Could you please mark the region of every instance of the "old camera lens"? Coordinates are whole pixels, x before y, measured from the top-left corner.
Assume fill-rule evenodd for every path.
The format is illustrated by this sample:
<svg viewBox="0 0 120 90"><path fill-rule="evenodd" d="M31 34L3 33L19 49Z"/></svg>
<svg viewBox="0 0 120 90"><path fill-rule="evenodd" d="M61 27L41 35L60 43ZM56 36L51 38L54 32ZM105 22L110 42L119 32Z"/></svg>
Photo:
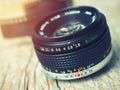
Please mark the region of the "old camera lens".
<svg viewBox="0 0 120 90"><path fill-rule="evenodd" d="M50 15L37 24L36 30L33 36L33 41L36 53L43 68L48 76L53 78L56 79L60 79L64 80L75 79L87 76L93 73L94 73L104 67L109 61L112 56L112 52L111 39L109 30L105 17L101 12L96 9L92 7L86 6L82 6L80 7L76 7L66 8L55 12Z"/></svg>

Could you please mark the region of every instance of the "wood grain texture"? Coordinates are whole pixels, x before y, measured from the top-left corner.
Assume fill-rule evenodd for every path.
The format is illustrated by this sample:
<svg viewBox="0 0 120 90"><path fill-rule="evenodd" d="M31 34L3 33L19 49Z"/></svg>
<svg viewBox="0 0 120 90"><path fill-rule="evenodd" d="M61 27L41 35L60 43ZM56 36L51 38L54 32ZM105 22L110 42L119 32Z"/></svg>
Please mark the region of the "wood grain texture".
<svg viewBox="0 0 120 90"><path fill-rule="evenodd" d="M94 6L104 13L107 19L107 21L109 25L112 38L113 50L114 54L111 60L107 65L107 66L98 72L88 77L76 80L62 81L58 80L54 80L50 78L46 77L45 73L43 72L40 64L35 54L32 42L31 37L23 37L19 38L7 39L2 36L1 29L0 30L0 90L120 90L120 34L120 7L120 1L118 0L112 1L114 0L74 0L74 4L75 6L82 5L90 5Z"/></svg>

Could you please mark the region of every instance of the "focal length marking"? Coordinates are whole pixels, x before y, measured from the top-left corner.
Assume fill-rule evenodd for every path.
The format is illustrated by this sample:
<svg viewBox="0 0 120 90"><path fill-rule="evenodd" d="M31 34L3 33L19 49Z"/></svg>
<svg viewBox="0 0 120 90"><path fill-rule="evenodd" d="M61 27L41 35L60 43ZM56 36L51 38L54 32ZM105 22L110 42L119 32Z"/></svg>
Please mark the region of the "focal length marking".
<svg viewBox="0 0 120 90"><path fill-rule="evenodd" d="M45 52L60 52L70 50L81 47L81 46L86 45L92 42L97 39L98 36L96 35L88 39L83 40L83 44L82 41L75 44L71 44L71 42L66 43L68 44L68 45L64 47L57 47L59 48L52 47L48 47L40 46L39 49L40 51ZM81 45L81 43L82 43L82 44Z"/></svg>
<svg viewBox="0 0 120 90"><path fill-rule="evenodd" d="M65 47L62 47L54 48L50 47L48 48L40 46L40 51L45 52L59 52L63 51L72 50L72 49L80 47L82 45L79 43L75 44L69 45Z"/></svg>

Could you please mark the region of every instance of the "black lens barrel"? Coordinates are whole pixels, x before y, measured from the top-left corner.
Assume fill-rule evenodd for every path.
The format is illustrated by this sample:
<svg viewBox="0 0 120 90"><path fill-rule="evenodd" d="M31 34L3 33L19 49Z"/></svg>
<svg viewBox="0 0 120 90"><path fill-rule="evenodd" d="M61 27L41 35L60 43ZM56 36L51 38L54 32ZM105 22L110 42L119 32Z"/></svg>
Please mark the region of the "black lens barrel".
<svg viewBox="0 0 120 90"><path fill-rule="evenodd" d="M111 49L111 39L109 29L106 22L105 16L100 12L96 9L92 7L86 6L80 6L82 7L67 8L56 12L50 15L38 24L36 30L35 34L33 36L33 41L37 55L44 69L50 72L56 73L60 73L64 71L65 73L76 72L77 72L78 69L83 70L83 69L87 69L89 65L94 64L91 66L94 66L100 62L110 53ZM69 16L78 18L81 17L82 17L83 23L91 22L88 26L86 23L86 27L84 29L72 34L72 35L67 36L63 37L51 37L43 35L43 32L45 35L45 32L54 31L49 29L52 29L47 27L56 27L53 25L53 22L58 24L62 24L62 22L57 22L62 20L61 19L61 18L65 18ZM57 15L61 15L61 17L53 21L50 21L50 19ZM62 16L66 13L65 12L69 14L68 16ZM45 25L43 30L41 30L41 26ZM47 21L47 23L49 20L49 23L47 24L43 24ZM89 21L88 20L88 18L92 18ZM43 31L41 35L40 32L42 31ZM72 17L71 22L73 19ZM75 11L74 12L74 13L71 12ZM76 12L80 11L79 12L79 13ZM82 67L81 69L79 68ZM85 15L85 19L84 17Z"/></svg>
<svg viewBox="0 0 120 90"><path fill-rule="evenodd" d="M78 8L78 7L76 8L70 8L66 10L66 9L62 11L61 12L61 13L69 10L80 10L85 8L85 10L88 9L97 15L96 16L95 22L87 27L82 31L79 32L81 33L78 32L69 36L61 38L50 38L44 37L39 35L40 24L45 22L46 21L48 20L46 19L38 24L37 31L36 29L36 34L33 36L36 36L32 38L35 40L33 40L35 44L35 47L39 50L43 52L51 53L58 53L62 52L62 54L65 50L62 49L64 48L68 49L66 51L72 50L68 48L70 47L68 46L72 47L73 46L73 49L77 47L78 46L80 46L82 49L82 47L87 45L86 42L87 44L87 40L89 44L96 40L100 37L106 32L107 26L105 18L103 14L102 14L94 8L90 7L84 7L80 8L82 7ZM75 46L72 45L73 43L76 44ZM75 15L71 15L75 17L77 16ZM51 16L51 17L55 15L54 14L52 15ZM48 32L50 31L48 27ZM41 50L41 49L45 49L46 50ZM89 39L93 39L92 41ZM59 10L57 13L60 12ZM53 25L52 27L54 27ZM79 45L80 44L82 45ZM54 49L54 52L53 51Z"/></svg>

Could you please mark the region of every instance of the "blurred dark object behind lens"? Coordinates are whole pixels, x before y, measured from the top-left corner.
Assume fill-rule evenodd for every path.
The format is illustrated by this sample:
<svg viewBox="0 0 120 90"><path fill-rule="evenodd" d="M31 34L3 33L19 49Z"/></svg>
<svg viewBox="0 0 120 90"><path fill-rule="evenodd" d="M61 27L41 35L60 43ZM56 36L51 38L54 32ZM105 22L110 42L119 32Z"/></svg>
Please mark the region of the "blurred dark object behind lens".
<svg viewBox="0 0 120 90"><path fill-rule="evenodd" d="M5 12L9 13L9 18L5 18L1 19L0 17L0 23L2 28L3 36L7 38L17 37L30 35L31 36L35 29L34 29L37 23L43 18L47 15L51 13L51 12L59 9L64 8L71 5L72 3L72 1L70 0L38 0L40 1L36 0L32 0L32 2L25 2L25 4L23 6L25 7L23 8L26 14L27 15L22 16L18 15L19 16L11 17L10 19L11 12L13 16L14 13L16 13L14 14L18 13L19 15L20 11L16 9L16 12L13 12L12 12L11 8L7 11ZM13 4L13 6L11 7L17 8L18 7L16 3L16 6L17 7L14 6L15 4Z"/></svg>

